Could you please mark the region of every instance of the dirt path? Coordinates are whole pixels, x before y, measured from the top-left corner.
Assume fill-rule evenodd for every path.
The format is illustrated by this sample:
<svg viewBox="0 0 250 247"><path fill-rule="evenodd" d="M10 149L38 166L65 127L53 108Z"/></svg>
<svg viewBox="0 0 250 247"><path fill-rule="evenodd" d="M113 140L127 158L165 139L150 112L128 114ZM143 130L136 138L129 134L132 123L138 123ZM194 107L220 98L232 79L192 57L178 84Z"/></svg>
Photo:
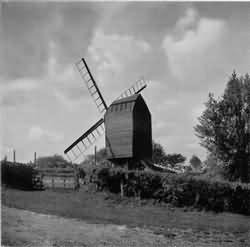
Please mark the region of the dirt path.
<svg viewBox="0 0 250 247"><path fill-rule="evenodd" d="M241 237L241 239L237 239L229 234L209 233L192 233L191 229L184 231L185 230L169 229L168 235L156 234L152 230L137 228L128 228L125 226L108 224L94 224L74 219L70 219L49 215L40 214L24 210L10 208L2 206L2 244L5 246L42 246L46 247L55 246L117 246L115 247L146 246L190 247L227 246L240 246L244 247L248 245L247 239L250 238L250 232L246 235Z"/></svg>

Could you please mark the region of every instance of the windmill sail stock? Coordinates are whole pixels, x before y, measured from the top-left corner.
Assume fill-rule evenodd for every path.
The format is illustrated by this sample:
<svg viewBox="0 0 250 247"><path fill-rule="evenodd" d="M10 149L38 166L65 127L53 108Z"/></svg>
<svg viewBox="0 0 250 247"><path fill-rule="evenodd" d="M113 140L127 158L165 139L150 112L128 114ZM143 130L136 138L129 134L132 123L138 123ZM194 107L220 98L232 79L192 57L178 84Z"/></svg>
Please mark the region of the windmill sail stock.
<svg viewBox="0 0 250 247"><path fill-rule="evenodd" d="M77 61L76 66L81 76L85 83L92 98L93 98L96 105L98 109L101 114L105 112L107 109L108 108L100 91L92 75L84 58L82 58L78 63Z"/></svg>
<svg viewBox="0 0 250 247"><path fill-rule="evenodd" d="M66 148L64 152L68 158L71 162L76 160L91 146L92 146L99 137L103 135L104 131L104 119L102 118L90 128L74 142L67 148Z"/></svg>
<svg viewBox="0 0 250 247"><path fill-rule="evenodd" d="M105 128L104 123L104 119L102 118L97 122L83 134L67 148L66 148L64 152L68 159L72 162L78 159L88 148L94 144L96 140L104 134ZM75 64L80 74L86 85L88 90L96 105L99 111L103 115L108 108L100 91L94 79L84 58ZM127 97L140 93L147 86L145 80L142 78L134 83L131 87L124 91L116 100Z"/></svg>

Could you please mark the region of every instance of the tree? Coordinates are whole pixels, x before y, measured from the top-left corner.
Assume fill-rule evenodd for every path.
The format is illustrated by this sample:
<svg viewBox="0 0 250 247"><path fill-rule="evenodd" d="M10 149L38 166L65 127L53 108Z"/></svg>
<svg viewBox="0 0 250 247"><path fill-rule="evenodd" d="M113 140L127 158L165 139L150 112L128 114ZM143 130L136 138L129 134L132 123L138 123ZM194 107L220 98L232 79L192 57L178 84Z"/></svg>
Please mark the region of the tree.
<svg viewBox="0 0 250 247"><path fill-rule="evenodd" d="M96 155L96 162L99 163L100 163L106 160L107 158L107 153L106 148L102 148L99 150L97 150ZM95 159L95 155L93 154L89 154L86 158L81 164L82 166L83 164L83 166L87 164L92 165L94 164Z"/></svg>
<svg viewBox="0 0 250 247"><path fill-rule="evenodd" d="M166 154L166 153L161 144L157 143L153 141L153 150L152 159L153 163L165 165L169 165L173 167L175 165L179 163L183 163L186 159L183 155L175 153L173 154Z"/></svg>
<svg viewBox="0 0 250 247"><path fill-rule="evenodd" d="M153 141L153 146L152 159L153 163L159 164L160 163L165 162L166 158L166 154L161 144L157 143Z"/></svg>
<svg viewBox="0 0 250 247"><path fill-rule="evenodd" d="M190 163L191 166L194 171L198 171L201 170L202 166L202 163L200 159L195 155L193 155L190 159L189 163Z"/></svg>
<svg viewBox="0 0 250 247"><path fill-rule="evenodd" d="M56 155L51 156L39 157L37 160L37 166L41 168L49 168L62 167L60 168L71 166L73 165L66 160L60 155L54 154Z"/></svg>
<svg viewBox="0 0 250 247"><path fill-rule="evenodd" d="M176 153L172 154L167 154L166 156L165 163L168 164L173 167L177 164L185 162L186 158L185 156L184 158L184 156L180 154L175 154Z"/></svg>
<svg viewBox="0 0 250 247"><path fill-rule="evenodd" d="M226 172L225 174L225 169L222 161L218 159L214 153L209 153L207 156L205 162L204 160L205 172L207 178L211 178L215 179L222 180L225 178Z"/></svg>
<svg viewBox="0 0 250 247"><path fill-rule="evenodd" d="M238 78L235 71L230 78L222 97L216 100L212 94L209 94L208 102L205 104L206 108L201 117L199 117L199 123L195 128L197 136L201 139L201 143L209 152L214 154L219 160L223 161L225 170L227 171L228 178L232 180L240 179L243 182L249 182L250 146L250 79L248 75L244 77Z"/></svg>

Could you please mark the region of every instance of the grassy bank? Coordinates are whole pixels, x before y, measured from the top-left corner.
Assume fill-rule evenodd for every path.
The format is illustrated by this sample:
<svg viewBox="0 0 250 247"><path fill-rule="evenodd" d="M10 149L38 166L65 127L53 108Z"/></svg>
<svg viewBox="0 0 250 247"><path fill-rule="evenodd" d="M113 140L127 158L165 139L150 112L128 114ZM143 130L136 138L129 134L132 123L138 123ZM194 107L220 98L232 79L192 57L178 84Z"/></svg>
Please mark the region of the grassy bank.
<svg viewBox="0 0 250 247"><path fill-rule="evenodd" d="M137 201L134 199L122 199L118 196L115 196L108 193L87 191L88 187L82 187L79 191L67 192L45 191L23 191L5 188L2 189L2 204L11 207L47 214L52 214L72 218L76 218L95 223L105 223L124 224L130 226L135 226L151 228L164 233L167 229L172 228L186 229L190 228L194 231L210 231L229 232L233 234L240 234L250 232L250 217L234 214L225 213L217 214L209 212L188 211L183 208L175 208L164 205L154 205L152 201Z"/></svg>

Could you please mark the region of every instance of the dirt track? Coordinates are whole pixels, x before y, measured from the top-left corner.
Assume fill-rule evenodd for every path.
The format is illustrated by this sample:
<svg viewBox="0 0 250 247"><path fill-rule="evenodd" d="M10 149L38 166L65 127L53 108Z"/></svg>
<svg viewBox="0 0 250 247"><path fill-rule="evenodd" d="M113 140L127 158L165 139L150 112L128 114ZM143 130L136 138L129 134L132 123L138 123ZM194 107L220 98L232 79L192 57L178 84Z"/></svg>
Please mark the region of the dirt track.
<svg viewBox="0 0 250 247"><path fill-rule="evenodd" d="M180 247L199 246L240 246L245 247L248 243L239 239L235 240L230 234L220 234L217 236L213 233L212 235L208 233L205 237L200 236L196 236L189 230L186 231L182 230L171 229L167 235L156 234L150 230L137 228L127 228L126 226L97 224L88 223L74 219L68 219L60 217L35 213L28 211L11 208L3 206L2 209L2 243L5 247L6 245L15 246L42 246L46 247L53 246L115 246L119 247L124 246L168 246L172 247L176 246ZM250 233L245 238L250 238Z"/></svg>

